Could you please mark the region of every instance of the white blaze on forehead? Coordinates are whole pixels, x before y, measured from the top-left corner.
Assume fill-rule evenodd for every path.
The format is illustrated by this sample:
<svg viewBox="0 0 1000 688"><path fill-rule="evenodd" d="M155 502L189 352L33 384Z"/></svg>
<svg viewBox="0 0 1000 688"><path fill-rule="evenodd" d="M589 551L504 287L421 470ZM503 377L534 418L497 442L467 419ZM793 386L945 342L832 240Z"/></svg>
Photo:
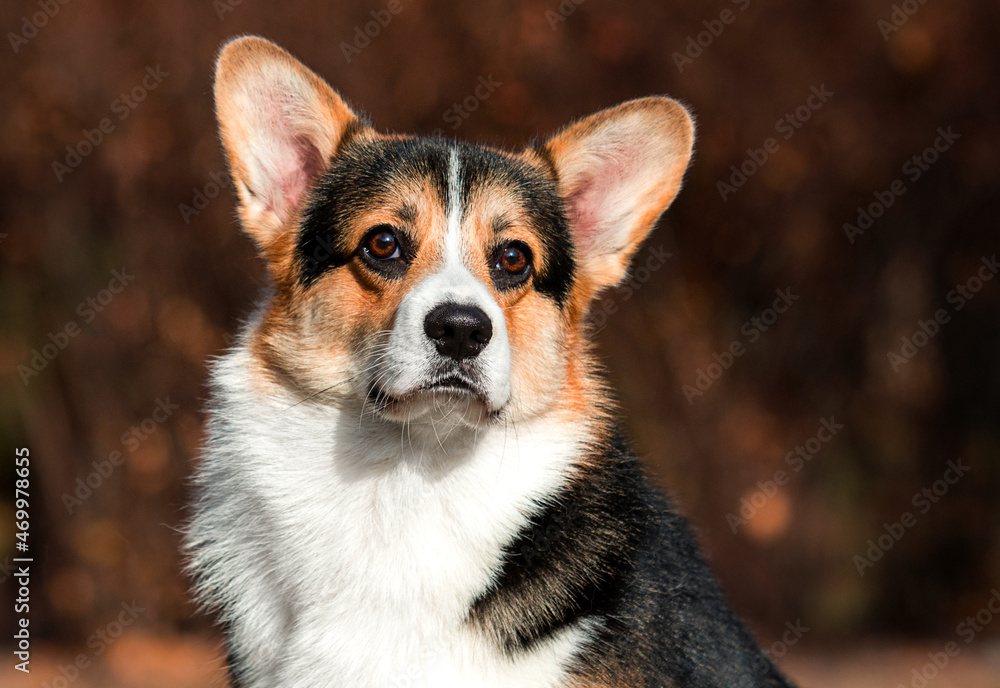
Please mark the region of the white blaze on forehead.
<svg viewBox="0 0 1000 688"><path fill-rule="evenodd" d="M466 262L470 257L476 255L476 251L468 251L466 244L467 240L463 235L464 210L462 202L462 165L458 147L451 146L448 153L447 174L447 205L446 225L443 240L443 247L444 262L440 269L425 282L424 286L434 284L439 292L438 297L439 302L454 301L461 304L477 305L482 308L495 320L502 317L502 313L485 286L475 275Z"/></svg>
<svg viewBox="0 0 1000 688"><path fill-rule="evenodd" d="M431 279L447 294L442 297L442 301L451 300L461 303L478 305L488 311L483 301L493 301L485 287L476 277L465 261L476 252L467 250L466 239L463 235L464 210L462 200L462 164L458 148L453 146L448 149L447 176L446 182L447 191L446 223L442 246L444 259L443 264Z"/></svg>
<svg viewBox="0 0 1000 688"><path fill-rule="evenodd" d="M447 187L448 186L447 224L445 238L445 255L447 264L456 265L464 264L461 237L462 216L461 189L461 165L457 148L452 147L449 151Z"/></svg>

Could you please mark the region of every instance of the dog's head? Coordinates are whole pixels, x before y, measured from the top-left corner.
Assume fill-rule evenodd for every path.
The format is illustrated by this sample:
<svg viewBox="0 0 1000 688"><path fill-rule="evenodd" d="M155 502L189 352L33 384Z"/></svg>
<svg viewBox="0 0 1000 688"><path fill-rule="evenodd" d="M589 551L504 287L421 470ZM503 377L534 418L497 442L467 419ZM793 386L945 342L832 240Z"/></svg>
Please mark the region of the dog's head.
<svg viewBox="0 0 1000 688"><path fill-rule="evenodd" d="M474 425L508 414L515 419L537 414L573 390L585 345L583 324L590 301L603 289L621 281L633 253L677 194L691 151L694 127L684 107L658 96L628 102L575 123L542 144L516 154L442 139L380 134L356 115L324 81L272 42L246 36L226 44L218 61L215 88L218 118L245 229L266 261L275 292L254 335L253 351L263 367L307 396L332 404L361 403L382 418L403 421L438 415Z"/></svg>

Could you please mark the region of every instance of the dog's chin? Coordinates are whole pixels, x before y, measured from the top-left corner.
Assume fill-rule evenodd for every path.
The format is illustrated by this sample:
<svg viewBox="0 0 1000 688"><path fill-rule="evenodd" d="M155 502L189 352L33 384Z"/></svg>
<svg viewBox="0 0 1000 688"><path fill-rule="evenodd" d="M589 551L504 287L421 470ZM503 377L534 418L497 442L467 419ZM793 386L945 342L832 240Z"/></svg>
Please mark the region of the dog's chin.
<svg viewBox="0 0 1000 688"><path fill-rule="evenodd" d="M451 379L425 385L401 394L391 394L382 390L369 395L374 412L383 419L403 423L432 422L436 424L463 425L474 428L489 422L498 416L500 409L492 409L484 394L465 381Z"/></svg>

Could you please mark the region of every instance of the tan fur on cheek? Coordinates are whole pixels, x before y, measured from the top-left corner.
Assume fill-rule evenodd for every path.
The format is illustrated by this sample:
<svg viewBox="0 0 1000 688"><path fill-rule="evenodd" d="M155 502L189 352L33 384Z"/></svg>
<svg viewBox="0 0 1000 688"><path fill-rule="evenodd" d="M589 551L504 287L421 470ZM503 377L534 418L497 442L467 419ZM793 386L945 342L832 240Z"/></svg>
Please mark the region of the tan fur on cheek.
<svg viewBox="0 0 1000 688"><path fill-rule="evenodd" d="M364 370L366 364L364 352L374 341L380 332L390 327L401 296L398 289L386 292L360 288L355 267L348 265L331 272L307 290L299 286L287 291L279 291L255 334L253 351L263 368L301 390L303 397L329 390L331 397L343 399L357 393L357 389L351 384Z"/></svg>
<svg viewBox="0 0 1000 688"><path fill-rule="evenodd" d="M505 309L507 332L511 348L511 376L513 409L525 416L531 416L551 407L554 399L565 385L567 372L565 360L562 353L563 323L561 313L551 300L532 290L512 304L501 304Z"/></svg>

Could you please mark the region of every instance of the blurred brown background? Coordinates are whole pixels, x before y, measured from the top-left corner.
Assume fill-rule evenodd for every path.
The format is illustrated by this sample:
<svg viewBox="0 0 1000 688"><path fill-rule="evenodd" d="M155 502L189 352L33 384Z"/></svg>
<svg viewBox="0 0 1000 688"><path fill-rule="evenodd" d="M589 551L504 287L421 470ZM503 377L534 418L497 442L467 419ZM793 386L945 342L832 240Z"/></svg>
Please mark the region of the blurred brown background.
<svg viewBox="0 0 1000 688"><path fill-rule="evenodd" d="M6 39L0 49L0 290L1 558L3 643L11 642L14 447L30 447L33 673L18 677L6 649L0 675L21 685L221 685L221 657L209 621L191 608L177 553L191 467L200 442L207 359L221 352L263 283L262 267L236 225L210 98L212 61L222 40L245 31L265 35L296 54L385 130L444 134L513 148L597 109L637 96L663 92L688 103L699 121L697 152L680 197L637 258L634 284L609 294L595 316L607 361L637 443L698 529L722 582L764 643L805 686L919 685L918 673L935 686L1000 686L1000 623L982 614L1000 584L1000 297L988 260L1000 251L996 214L1000 194L1000 6L991 0L878 2L521 0L497 4L401 0L394 15L384 1L331 3L228 0L140 4L107 0L4 2L0 20ZM926 662L950 640L962 650L931 678ZM942 482L949 460L970 468L951 485ZM793 297L792 306L772 320L776 290ZM874 217L866 232L859 230L859 207ZM77 652L89 661L70 681ZM978 632L959 625L979 613ZM843 426L828 442L823 423ZM118 618L133 600L143 611ZM908 511L914 524L895 528ZM948 322L929 324L940 309Z"/></svg>

